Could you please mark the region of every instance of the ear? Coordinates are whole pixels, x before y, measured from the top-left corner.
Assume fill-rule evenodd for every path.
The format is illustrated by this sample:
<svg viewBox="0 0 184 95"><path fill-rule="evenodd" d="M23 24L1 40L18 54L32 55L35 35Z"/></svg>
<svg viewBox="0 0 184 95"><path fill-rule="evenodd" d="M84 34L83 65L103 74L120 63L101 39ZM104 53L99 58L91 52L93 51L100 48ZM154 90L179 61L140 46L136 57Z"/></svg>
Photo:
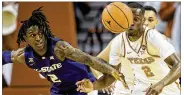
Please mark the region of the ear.
<svg viewBox="0 0 184 95"><path fill-rule="evenodd" d="M158 23L158 19L156 19L156 24L155 27Z"/></svg>
<svg viewBox="0 0 184 95"><path fill-rule="evenodd" d="M27 38L25 34L23 37L27 43Z"/></svg>

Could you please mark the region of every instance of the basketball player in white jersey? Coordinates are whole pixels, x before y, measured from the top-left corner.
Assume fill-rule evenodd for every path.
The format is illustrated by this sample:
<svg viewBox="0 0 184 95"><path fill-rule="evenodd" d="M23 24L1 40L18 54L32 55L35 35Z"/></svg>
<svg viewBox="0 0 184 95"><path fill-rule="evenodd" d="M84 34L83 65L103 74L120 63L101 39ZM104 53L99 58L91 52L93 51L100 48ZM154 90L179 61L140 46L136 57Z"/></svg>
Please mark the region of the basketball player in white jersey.
<svg viewBox="0 0 184 95"><path fill-rule="evenodd" d="M142 6L140 4L136 3L132 3L128 5L132 9L134 16L134 23L127 32L124 32L119 35L112 40L112 42L110 50L110 64L116 67L120 67L122 63L122 59L128 59L131 64L132 69L135 76L134 84L133 88L129 88L132 90L130 94L134 95L180 95L180 91L178 85L177 80L181 75L180 67L181 67L180 63L180 59L176 56L174 48L168 41L163 38L163 37L157 30L148 28L143 26L144 20L143 18L144 14L144 10ZM104 77L92 84L90 81L85 79L81 81L77 82L78 88L79 91L84 92L90 91L94 89L100 89L106 87L112 83L113 79L112 80L108 78L107 78L105 74ZM119 84L118 88L121 90L121 84ZM119 95L124 95L120 93Z"/></svg>
<svg viewBox="0 0 184 95"><path fill-rule="evenodd" d="M144 20L144 25L152 29L154 29L158 23L157 14L157 13L156 9L151 6L144 6L145 11L144 15L145 21Z"/></svg>
<svg viewBox="0 0 184 95"><path fill-rule="evenodd" d="M145 21L144 20L144 25L150 28L154 29L158 23L158 20L156 14L157 16L157 12L156 9L151 6L144 6L145 11L144 15ZM134 78L133 74L132 69L130 66L130 62L126 61L125 57L124 59L122 59L121 69L123 73L127 78L126 77L127 84L129 85L129 89L130 87L131 89L134 84L133 80ZM103 88L103 92L106 91L107 93L108 94L112 92L113 95L119 95L117 94L126 95L131 95L131 90L127 90L123 87L121 87L121 91L118 87L118 86L120 82L114 82L116 83L111 85L111 86L104 89ZM111 44L110 42L107 46L97 57L101 58L107 62L109 62L109 57ZM97 79L99 79L103 74L91 68L91 70ZM166 37L163 34L164 38ZM115 87L113 86L118 85Z"/></svg>

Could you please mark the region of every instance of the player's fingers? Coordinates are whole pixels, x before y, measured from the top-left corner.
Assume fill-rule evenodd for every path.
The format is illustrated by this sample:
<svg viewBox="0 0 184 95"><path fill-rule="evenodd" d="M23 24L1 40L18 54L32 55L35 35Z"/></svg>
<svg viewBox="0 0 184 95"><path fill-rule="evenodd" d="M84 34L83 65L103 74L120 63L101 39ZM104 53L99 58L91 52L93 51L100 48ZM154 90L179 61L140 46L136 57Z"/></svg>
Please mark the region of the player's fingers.
<svg viewBox="0 0 184 95"><path fill-rule="evenodd" d="M110 92L113 92L114 88L112 86L110 89Z"/></svg>
<svg viewBox="0 0 184 95"><path fill-rule="evenodd" d="M130 89L129 88L125 80L124 75L122 75L120 79L120 80L123 84L126 89Z"/></svg>
<svg viewBox="0 0 184 95"><path fill-rule="evenodd" d="M150 89L146 94L146 95L150 95L154 92L153 91L150 87Z"/></svg>
<svg viewBox="0 0 184 95"><path fill-rule="evenodd" d="M122 83L126 89L130 89L129 88L125 80L121 80Z"/></svg>
<svg viewBox="0 0 184 95"><path fill-rule="evenodd" d="M85 88L81 85L80 86L80 92L85 92Z"/></svg>
<svg viewBox="0 0 184 95"><path fill-rule="evenodd" d="M80 89L81 88L77 87L76 91L80 91Z"/></svg>
<svg viewBox="0 0 184 95"><path fill-rule="evenodd" d="M77 86L81 84L83 82L81 81L77 81L76 84Z"/></svg>
<svg viewBox="0 0 184 95"><path fill-rule="evenodd" d="M109 89L107 88L105 89L107 94L110 94Z"/></svg>
<svg viewBox="0 0 184 95"><path fill-rule="evenodd" d="M113 91L115 89L115 85L113 83L112 87Z"/></svg>
<svg viewBox="0 0 184 95"><path fill-rule="evenodd" d="M151 88L149 87L147 88L142 92L149 92L147 91Z"/></svg>
<svg viewBox="0 0 184 95"><path fill-rule="evenodd" d="M145 90L146 94L144 95L146 95L150 92L151 88L150 86L149 88L148 88Z"/></svg>
<svg viewBox="0 0 184 95"><path fill-rule="evenodd" d="M151 89L152 83L151 83L149 87L142 92L147 92Z"/></svg>
<svg viewBox="0 0 184 95"><path fill-rule="evenodd" d="M119 73L119 76L122 76L120 77L125 76L121 73Z"/></svg>
<svg viewBox="0 0 184 95"><path fill-rule="evenodd" d="M81 90L81 86L79 85L78 84L77 91L80 91Z"/></svg>
<svg viewBox="0 0 184 95"><path fill-rule="evenodd" d="M102 89L102 92L105 93L105 89Z"/></svg>

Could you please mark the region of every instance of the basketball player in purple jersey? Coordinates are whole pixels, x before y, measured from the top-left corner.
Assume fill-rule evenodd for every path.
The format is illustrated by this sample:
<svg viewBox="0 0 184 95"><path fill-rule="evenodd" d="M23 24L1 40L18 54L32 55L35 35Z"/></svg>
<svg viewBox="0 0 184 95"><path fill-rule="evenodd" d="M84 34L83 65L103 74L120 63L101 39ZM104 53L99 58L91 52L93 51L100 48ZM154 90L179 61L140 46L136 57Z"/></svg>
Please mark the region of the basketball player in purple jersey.
<svg viewBox="0 0 184 95"><path fill-rule="evenodd" d="M29 68L33 69L38 72L45 77L52 83L52 86L50 90L51 95L86 95L86 93L77 92L76 90L77 86L75 84L76 82L85 78L90 80L91 82L95 82L95 78L91 75L88 72L85 65L87 65L105 74L109 75L109 77L113 77L116 79L121 80L124 85L126 86L126 84L124 80L124 77L120 72L113 68L104 61L103 60L96 57L93 57L83 52L78 49L74 48L68 43L60 39L54 37L51 32L47 19L43 13L41 12L40 8L38 9L33 11L31 17L27 20L21 22L23 23L20 28L17 39L17 42L20 47L20 42L26 42L29 44L25 47L14 51L3 51L3 65L9 63L21 63L26 64Z"/></svg>

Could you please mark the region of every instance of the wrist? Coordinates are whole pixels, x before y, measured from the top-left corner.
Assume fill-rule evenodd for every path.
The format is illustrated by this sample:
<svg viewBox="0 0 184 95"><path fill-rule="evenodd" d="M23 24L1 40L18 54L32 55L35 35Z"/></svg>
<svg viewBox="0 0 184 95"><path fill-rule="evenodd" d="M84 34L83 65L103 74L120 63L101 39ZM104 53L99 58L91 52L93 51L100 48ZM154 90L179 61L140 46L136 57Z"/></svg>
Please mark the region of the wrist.
<svg viewBox="0 0 184 95"><path fill-rule="evenodd" d="M162 82L157 83L160 84L163 89L166 85L167 86L165 82L164 81Z"/></svg>
<svg viewBox="0 0 184 95"><path fill-rule="evenodd" d="M97 87L96 86L94 81L93 84L92 90L99 90L95 88Z"/></svg>

